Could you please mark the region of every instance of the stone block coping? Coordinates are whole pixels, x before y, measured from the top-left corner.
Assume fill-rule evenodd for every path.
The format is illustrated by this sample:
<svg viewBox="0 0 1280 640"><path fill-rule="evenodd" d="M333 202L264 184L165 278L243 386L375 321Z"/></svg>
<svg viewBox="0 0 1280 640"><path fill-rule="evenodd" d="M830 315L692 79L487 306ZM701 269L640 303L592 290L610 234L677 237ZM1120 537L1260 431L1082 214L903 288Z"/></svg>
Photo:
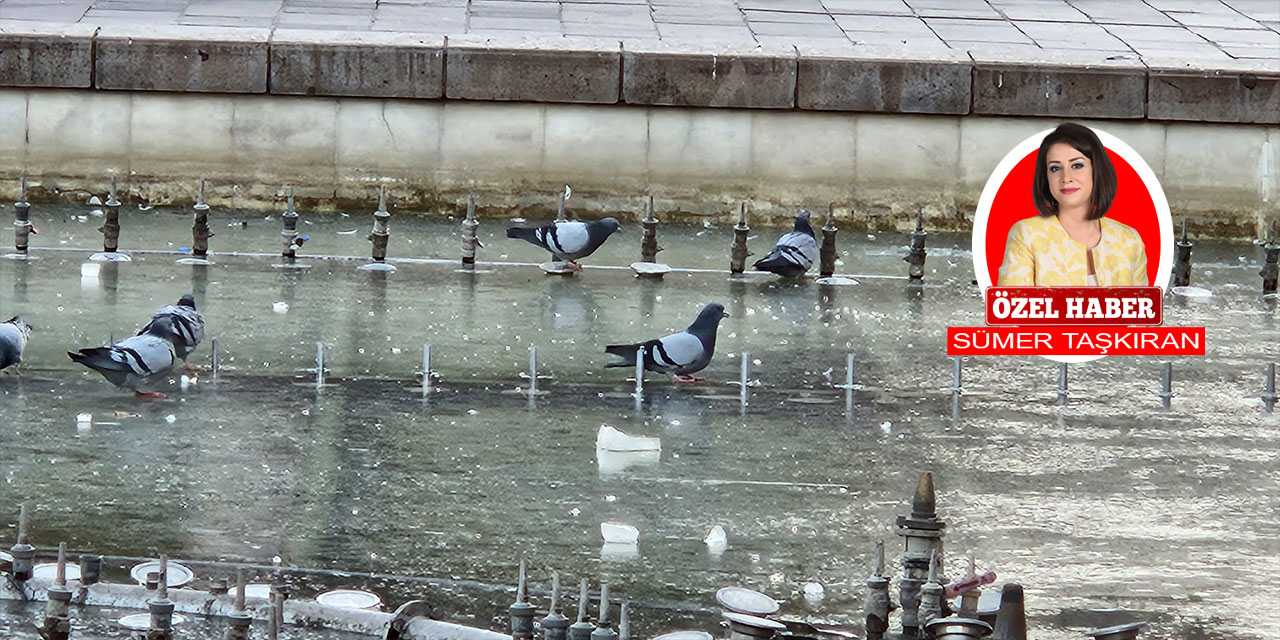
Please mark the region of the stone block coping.
<svg viewBox="0 0 1280 640"><path fill-rule="evenodd" d="M577 37L511 32L486 35L173 25L51 23L0 19L0 86L419 99L540 102L920 114L1028 116L1280 124L1280 59L1240 59L1099 51L1044 50L1026 46L953 48L880 45L833 39L809 39L794 45L695 38Z"/></svg>

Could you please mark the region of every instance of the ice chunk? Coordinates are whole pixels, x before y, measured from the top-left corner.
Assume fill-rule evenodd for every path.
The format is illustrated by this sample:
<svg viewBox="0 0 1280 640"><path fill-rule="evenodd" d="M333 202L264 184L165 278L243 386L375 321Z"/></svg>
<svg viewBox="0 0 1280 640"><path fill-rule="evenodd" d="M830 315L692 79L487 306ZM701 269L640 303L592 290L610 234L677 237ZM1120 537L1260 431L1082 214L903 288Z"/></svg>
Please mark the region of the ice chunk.
<svg viewBox="0 0 1280 640"><path fill-rule="evenodd" d="M638 543L639 530L635 527L627 524L614 522L603 522L599 525L602 537L607 544L611 544L634 545Z"/></svg>
<svg viewBox="0 0 1280 640"><path fill-rule="evenodd" d="M709 552L715 555L722 553L727 547L727 534L724 528L720 525L714 525L704 538L704 542L707 546Z"/></svg>
<svg viewBox="0 0 1280 640"><path fill-rule="evenodd" d="M598 450L620 452L661 451L661 440L656 437L633 436L622 432L608 425L602 425L598 432L596 446Z"/></svg>
<svg viewBox="0 0 1280 640"><path fill-rule="evenodd" d="M280 301L273 304L272 307L272 311L279 314L284 314L288 312L289 306L287 302Z"/></svg>

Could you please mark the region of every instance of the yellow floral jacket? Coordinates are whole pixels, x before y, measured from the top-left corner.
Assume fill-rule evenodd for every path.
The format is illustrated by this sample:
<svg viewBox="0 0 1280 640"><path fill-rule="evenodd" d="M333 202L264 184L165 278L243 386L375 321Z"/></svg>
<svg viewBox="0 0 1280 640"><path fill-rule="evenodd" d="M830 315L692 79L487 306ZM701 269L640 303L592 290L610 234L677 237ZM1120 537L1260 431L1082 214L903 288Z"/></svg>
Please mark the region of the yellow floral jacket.
<svg viewBox="0 0 1280 640"><path fill-rule="evenodd" d="M1010 230L1002 264L999 270L997 286L1086 286L1087 267L1085 246L1072 240L1055 217L1036 216L1016 222ZM1140 234L1130 227L1106 218L1101 218L1101 240L1093 250L1094 267L1099 286L1147 286L1147 258Z"/></svg>

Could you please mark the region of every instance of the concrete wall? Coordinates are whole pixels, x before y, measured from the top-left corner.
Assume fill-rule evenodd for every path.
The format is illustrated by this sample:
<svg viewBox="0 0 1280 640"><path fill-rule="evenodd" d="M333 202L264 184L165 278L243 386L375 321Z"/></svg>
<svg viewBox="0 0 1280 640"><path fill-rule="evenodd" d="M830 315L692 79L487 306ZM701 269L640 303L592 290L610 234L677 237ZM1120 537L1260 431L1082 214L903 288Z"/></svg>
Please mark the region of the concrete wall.
<svg viewBox="0 0 1280 640"><path fill-rule="evenodd" d="M61 196L80 201L85 192L104 193L112 174L118 175L125 202L190 203L200 176L210 180L210 201L217 206L280 208L282 185L294 185L305 207L375 208L378 184L389 185L393 209L424 211L460 209L468 194L477 194L483 213L507 215L513 210L551 210L555 194L566 182L576 190L570 207L582 211L640 212L644 195L653 194L659 212L730 217L744 199L759 216L786 216L798 205L821 211L835 201L840 219L873 227L907 227L922 210L931 228L968 229L978 197L992 169L1009 149L1028 135L1057 124L1058 118L869 114L781 110L521 103L41 89L0 89L0 198L16 199L18 175L28 175L34 200ZM1085 120L1125 140L1146 159L1162 183L1176 216L1188 216L1198 233L1247 236L1265 233L1264 217L1275 221L1280 193L1280 126Z"/></svg>

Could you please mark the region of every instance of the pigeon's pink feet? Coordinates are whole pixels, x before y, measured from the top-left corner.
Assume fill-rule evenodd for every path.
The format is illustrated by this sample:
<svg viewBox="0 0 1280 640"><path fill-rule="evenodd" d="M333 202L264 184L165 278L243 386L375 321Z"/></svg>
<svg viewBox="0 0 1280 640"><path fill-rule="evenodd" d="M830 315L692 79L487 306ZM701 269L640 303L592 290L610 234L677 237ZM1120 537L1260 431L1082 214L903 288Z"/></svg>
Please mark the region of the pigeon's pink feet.
<svg viewBox="0 0 1280 640"><path fill-rule="evenodd" d="M705 378L681 375L674 375L672 381L675 384L696 384L705 381Z"/></svg>
<svg viewBox="0 0 1280 640"><path fill-rule="evenodd" d="M164 399L167 397L164 393L151 391L152 392L135 391L135 397L140 399L144 398L151 399Z"/></svg>
<svg viewBox="0 0 1280 640"><path fill-rule="evenodd" d="M198 369L194 366L186 363L179 369L180 373L186 374L189 376L198 373Z"/></svg>
<svg viewBox="0 0 1280 640"><path fill-rule="evenodd" d="M573 260L571 260L566 263L570 268L576 271L580 271L583 270L582 265Z"/></svg>

